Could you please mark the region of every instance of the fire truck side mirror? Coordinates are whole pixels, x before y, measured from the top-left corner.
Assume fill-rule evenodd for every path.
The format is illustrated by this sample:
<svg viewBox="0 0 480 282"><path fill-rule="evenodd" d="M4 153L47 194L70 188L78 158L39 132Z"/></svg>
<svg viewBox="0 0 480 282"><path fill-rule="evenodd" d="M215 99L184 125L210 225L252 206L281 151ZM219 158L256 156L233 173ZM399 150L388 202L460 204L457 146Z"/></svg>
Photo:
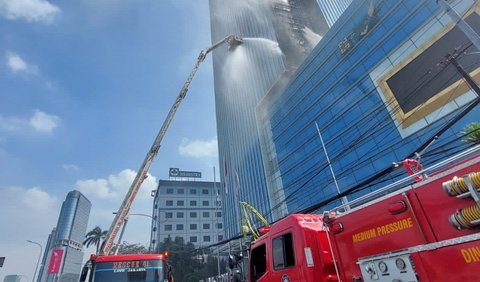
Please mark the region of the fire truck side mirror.
<svg viewBox="0 0 480 282"><path fill-rule="evenodd" d="M80 278L80 282L86 281L85 280L88 272L88 268L87 267L83 267L82 272Z"/></svg>

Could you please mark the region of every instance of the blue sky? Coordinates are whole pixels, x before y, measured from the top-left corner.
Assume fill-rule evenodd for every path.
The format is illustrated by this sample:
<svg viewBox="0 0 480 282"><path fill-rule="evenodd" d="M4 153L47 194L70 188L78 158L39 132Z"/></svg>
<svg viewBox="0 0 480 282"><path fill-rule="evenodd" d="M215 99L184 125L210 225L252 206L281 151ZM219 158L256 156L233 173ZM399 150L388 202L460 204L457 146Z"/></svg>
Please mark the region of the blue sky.
<svg viewBox="0 0 480 282"><path fill-rule="evenodd" d="M24 240L33 240L45 245L49 231L56 225L60 206L69 190L81 190L93 202L89 228L99 225L104 229L108 227L122 199L174 100L194 64L200 50L211 45L208 0L166 0L158 1L136 0L85 0L81 1L35 0L0 0L0 192L0 256L6 256L5 266L0 269L0 279L9 274L33 275L38 249ZM169 167L203 172L204 180L213 181L213 165L218 167L212 65L209 57L201 67L163 142L159 153L150 171L151 175L143 186L131 212L151 213L152 198L148 195L158 179L167 179ZM149 218L131 217L124 239L131 242L147 243L149 238Z"/></svg>

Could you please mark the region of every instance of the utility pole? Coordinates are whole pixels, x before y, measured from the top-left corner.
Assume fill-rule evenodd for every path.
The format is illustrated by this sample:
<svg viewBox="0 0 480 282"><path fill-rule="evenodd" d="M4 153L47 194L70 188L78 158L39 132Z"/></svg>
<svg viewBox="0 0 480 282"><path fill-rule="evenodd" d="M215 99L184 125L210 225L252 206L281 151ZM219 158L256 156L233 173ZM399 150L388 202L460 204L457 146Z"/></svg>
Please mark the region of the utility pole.
<svg viewBox="0 0 480 282"><path fill-rule="evenodd" d="M437 4L443 9L445 13L449 15L450 17L454 22L467 37L480 52L480 37L456 12L449 4L447 0L436 0Z"/></svg>
<svg viewBox="0 0 480 282"><path fill-rule="evenodd" d="M127 224L128 222L128 213L127 215L124 219L124 222L119 236L115 252L114 254L117 255L120 247L122 238Z"/></svg>
<svg viewBox="0 0 480 282"><path fill-rule="evenodd" d="M475 106L479 103L480 99L479 100L480 94L480 88L477 84L473 79L464 69L458 62L455 57L457 56L453 55L449 55L451 54L447 55L447 61L451 62L452 64L457 70L460 74L465 80L473 91L477 94L477 97L470 107L473 105Z"/></svg>

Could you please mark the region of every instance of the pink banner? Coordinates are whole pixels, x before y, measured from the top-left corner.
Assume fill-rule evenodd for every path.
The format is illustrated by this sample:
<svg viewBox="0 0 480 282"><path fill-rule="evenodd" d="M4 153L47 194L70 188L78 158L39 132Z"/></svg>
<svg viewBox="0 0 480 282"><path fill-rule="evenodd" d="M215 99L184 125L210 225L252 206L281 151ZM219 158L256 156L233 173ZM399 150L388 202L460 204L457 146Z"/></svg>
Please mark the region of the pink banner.
<svg viewBox="0 0 480 282"><path fill-rule="evenodd" d="M62 249L56 249L52 251L52 253L48 269L48 273L50 274L55 273L59 273L61 261L62 261L63 251Z"/></svg>

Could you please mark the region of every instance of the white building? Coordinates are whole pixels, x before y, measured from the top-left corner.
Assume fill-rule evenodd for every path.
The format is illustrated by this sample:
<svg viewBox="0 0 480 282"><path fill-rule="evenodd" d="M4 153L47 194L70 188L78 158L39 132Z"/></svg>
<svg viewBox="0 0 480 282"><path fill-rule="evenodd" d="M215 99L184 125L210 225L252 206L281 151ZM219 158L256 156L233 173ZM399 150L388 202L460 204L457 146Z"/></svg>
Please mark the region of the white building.
<svg viewBox="0 0 480 282"><path fill-rule="evenodd" d="M224 239L223 224L221 205L218 195L219 183L198 181L170 180L160 180L154 197L152 233L152 240L151 244L152 250L156 250L158 243L163 242L169 235L173 240L177 237L182 237L185 243L191 242L196 246L206 246L215 243Z"/></svg>

